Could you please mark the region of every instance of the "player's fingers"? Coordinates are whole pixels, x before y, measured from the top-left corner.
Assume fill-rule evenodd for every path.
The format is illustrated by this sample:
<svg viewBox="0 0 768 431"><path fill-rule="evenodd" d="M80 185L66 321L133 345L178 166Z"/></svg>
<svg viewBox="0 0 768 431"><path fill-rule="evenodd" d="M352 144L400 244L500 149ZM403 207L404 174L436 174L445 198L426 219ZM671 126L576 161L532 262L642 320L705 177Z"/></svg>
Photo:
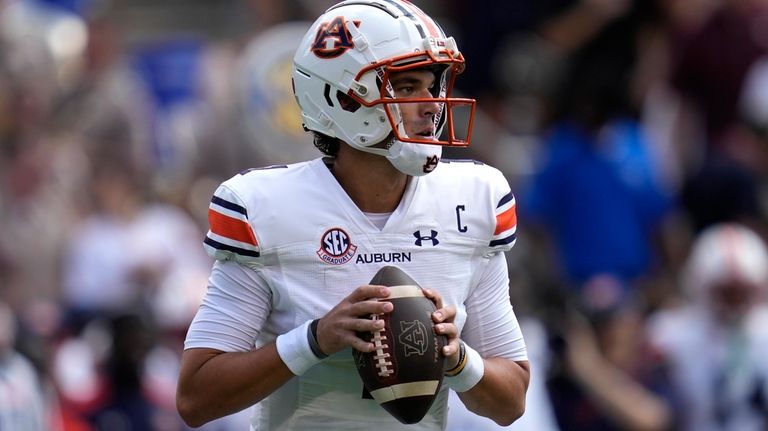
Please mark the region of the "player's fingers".
<svg viewBox="0 0 768 431"><path fill-rule="evenodd" d="M364 340L360 338L355 336L350 336L346 341L349 346L357 350L365 353L374 351L375 347L373 343Z"/></svg>
<svg viewBox="0 0 768 431"><path fill-rule="evenodd" d="M435 332L439 334L444 335L450 340L458 337L458 331L456 326L452 323L439 323L435 325Z"/></svg>
<svg viewBox="0 0 768 431"><path fill-rule="evenodd" d="M457 338L453 338L443 347L442 352L445 357L449 359L449 364L455 365L455 362L458 362L458 356L460 348L460 340Z"/></svg>
<svg viewBox="0 0 768 431"><path fill-rule="evenodd" d="M384 320L379 319L360 318L356 319L353 319L349 321L344 325L346 329L355 332L370 332L380 330L384 328L385 324Z"/></svg>
<svg viewBox="0 0 768 431"><path fill-rule="evenodd" d="M372 314L382 314L391 312L393 308L393 304L388 301L367 300L358 302L352 304L349 310L350 314L354 316L368 316Z"/></svg>
<svg viewBox="0 0 768 431"><path fill-rule="evenodd" d="M460 346L458 338L455 338L443 347L443 355L447 359L447 363L448 369L454 368L459 361L459 354Z"/></svg>
<svg viewBox="0 0 768 431"><path fill-rule="evenodd" d="M443 303L442 298L438 292L432 289L427 288L423 290L424 293L426 297L433 301L438 309L442 308L443 307Z"/></svg>
<svg viewBox="0 0 768 431"><path fill-rule="evenodd" d="M390 293L390 289L388 287L379 285L362 285L357 288L347 297L350 302L355 303L369 299L374 298L384 298L388 297Z"/></svg>
<svg viewBox="0 0 768 431"><path fill-rule="evenodd" d="M455 338L449 343L452 349L452 353L458 355L460 350L460 346L461 342L459 338Z"/></svg>
<svg viewBox="0 0 768 431"><path fill-rule="evenodd" d="M454 305L450 305L437 309L432 315L433 320L437 323L444 322L453 322L456 314L456 309Z"/></svg>

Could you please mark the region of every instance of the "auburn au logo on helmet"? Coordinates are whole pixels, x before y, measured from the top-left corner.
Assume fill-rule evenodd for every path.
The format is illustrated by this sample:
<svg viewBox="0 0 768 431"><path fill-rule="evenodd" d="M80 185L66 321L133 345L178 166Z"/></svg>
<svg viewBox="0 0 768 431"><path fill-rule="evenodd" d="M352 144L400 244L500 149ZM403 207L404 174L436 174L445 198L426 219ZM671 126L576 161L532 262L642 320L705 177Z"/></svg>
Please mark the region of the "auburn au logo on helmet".
<svg viewBox="0 0 768 431"><path fill-rule="evenodd" d="M314 43L313 42L311 50L318 58L329 59L334 58L339 56L348 50L354 47L354 43L350 34L346 26L346 22L343 16L338 16L329 22L320 24L318 28ZM355 26L359 27L361 21L354 21Z"/></svg>

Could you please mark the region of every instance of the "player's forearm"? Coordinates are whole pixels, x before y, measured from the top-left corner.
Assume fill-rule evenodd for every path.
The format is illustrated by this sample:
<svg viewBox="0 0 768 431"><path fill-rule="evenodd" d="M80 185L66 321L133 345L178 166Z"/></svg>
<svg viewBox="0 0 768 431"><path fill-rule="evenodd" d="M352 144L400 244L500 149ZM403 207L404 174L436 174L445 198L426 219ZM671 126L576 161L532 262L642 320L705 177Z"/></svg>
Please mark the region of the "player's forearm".
<svg viewBox="0 0 768 431"><path fill-rule="evenodd" d="M487 417L504 427L521 417L525 409L525 395L528 387L530 371L528 361L517 362L503 358L485 358L484 363L484 374L479 383L469 390L458 394L460 398L469 410L479 415Z"/></svg>
<svg viewBox="0 0 768 431"><path fill-rule="evenodd" d="M248 352L224 353L211 349L192 349L185 351L182 357L180 377L177 390L177 408L181 416L188 425L195 427L200 426L210 421L244 409L260 401L287 382L294 375L279 357L274 342L260 349Z"/></svg>
<svg viewBox="0 0 768 431"><path fill-rule="evenodd" d="M604 411L621 429L652 431L669 429L672 419L672 414L664 401L617 367L603 360L596 360L592 363L582 365L576 370L575 377L584 389Z"/></svg>

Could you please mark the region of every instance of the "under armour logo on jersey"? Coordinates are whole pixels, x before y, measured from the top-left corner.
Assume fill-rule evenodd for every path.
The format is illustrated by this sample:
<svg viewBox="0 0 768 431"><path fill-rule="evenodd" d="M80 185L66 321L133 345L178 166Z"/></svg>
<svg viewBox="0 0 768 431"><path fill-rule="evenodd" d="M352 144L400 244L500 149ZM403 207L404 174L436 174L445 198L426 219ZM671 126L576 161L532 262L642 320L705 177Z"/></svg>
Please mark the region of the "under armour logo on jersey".
<svg viewBox="0 0 768 431"><path fill-rule="evenodd" d="M430 235L422 235L420 230L413 233L414 237L416 238L415 245L419 246L423 246L423 241L431 241L433 247L439 244L439 240L437 238L438 232L435 230L430 230Z"/></svg>
<svg viewBox="0 0 768 431"><path fill-rule="evenodd" d="M339 16L327 23L323 23L319 25L315 39L311 47L311 51L318 57L324 59L331 59L339 56L348 50L354 47L354 43L347 27L344 16ZM359 27L361 21L354 21L355 26Z"/></svg>

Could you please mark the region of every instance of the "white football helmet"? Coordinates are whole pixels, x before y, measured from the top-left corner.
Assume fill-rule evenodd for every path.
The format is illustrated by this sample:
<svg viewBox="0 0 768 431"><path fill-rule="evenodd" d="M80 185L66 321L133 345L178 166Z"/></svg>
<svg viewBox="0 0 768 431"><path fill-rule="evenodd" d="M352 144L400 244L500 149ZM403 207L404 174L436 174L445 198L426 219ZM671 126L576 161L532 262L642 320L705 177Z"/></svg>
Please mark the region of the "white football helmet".
<svg viewBox="0 0 768 431"><path fill-rule="evenodd" d="M757 233L743 225L735 223L721 223L709 227L700 234L694 243L683 274L683 285L693 299L707 301L711 290L715 286L732 282L737 282L754 287L759 296L764 296L768 291L768 248L762 239Z"/></svg>
<svg viewBox="0 0 768 431"><path fill-rule="evenodd" d="M348 0L331 7L313 23L301 42L294 57L293 79L294 91L306 128L334 138L338 138L360 150L385 156L400 170L411 175L424 175L436 167L443 145L464 147L469 144L476 100L452 97L454 78L464 70L464 59L452 37L446 37L442 29L427 15L411 3L401 0L376 0L362 1ZM395 99L388 79L393 73L426 68L436 72L436 84L431 98ZM436 102L441 107L435 117L435 137L409 136L405 133L398 104ZM456 129L454 109L458 106L466 107L465 124ZM383 148L373 146L387 139L392 140ZM442 137L444 125L449 126Z"/></svg>

